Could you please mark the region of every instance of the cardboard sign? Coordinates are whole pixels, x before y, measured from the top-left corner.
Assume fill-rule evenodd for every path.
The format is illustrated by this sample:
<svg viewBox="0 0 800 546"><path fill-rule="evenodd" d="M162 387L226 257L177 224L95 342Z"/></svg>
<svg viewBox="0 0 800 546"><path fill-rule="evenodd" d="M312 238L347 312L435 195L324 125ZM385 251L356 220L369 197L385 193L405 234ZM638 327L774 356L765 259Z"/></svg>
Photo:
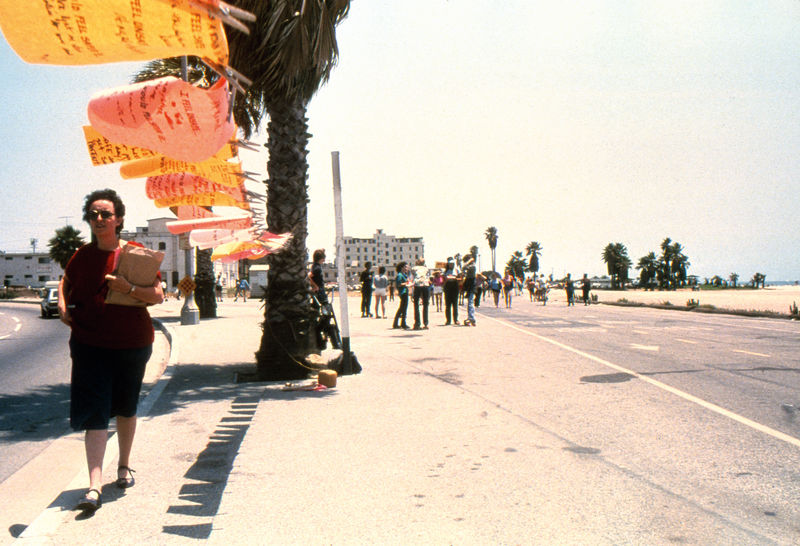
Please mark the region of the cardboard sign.
<svg viewBox="0 0 800 546"><path fill-rule="evenodd" d="M208 89L200 88L175 77L170 76L102 91L91 97L88 108L88 117L93 128L110 141L145 148L175 159L191 162L203 161L211 157L230 141L234 134L236 127L229 115L229 93L226 80L221 79Z"/></svg>
<svg viewBox="0 0 800 546"><path fill-rule="evenodd" d="M204 6L191 0L0 0L0 27L10 46L26 62L36 64L73 65L97 64L125 61L143 61L185 55L192 55L204 58L218 65L226 65L228 61L227 39L221 21L211 18Z"/></svg>

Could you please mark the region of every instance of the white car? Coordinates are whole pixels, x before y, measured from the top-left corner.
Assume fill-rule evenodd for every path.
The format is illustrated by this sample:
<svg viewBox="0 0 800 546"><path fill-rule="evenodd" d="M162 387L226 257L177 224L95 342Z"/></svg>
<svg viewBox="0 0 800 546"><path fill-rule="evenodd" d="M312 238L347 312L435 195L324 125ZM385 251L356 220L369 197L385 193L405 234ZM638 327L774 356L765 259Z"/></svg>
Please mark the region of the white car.
<svg viewBox="0 0 800 546"><path fill-rule="evenodd" d="M41 309L41 317L46 318L54 316L58 316L58 289L50 287L43 289L43 296L40 303Z"/></svg>

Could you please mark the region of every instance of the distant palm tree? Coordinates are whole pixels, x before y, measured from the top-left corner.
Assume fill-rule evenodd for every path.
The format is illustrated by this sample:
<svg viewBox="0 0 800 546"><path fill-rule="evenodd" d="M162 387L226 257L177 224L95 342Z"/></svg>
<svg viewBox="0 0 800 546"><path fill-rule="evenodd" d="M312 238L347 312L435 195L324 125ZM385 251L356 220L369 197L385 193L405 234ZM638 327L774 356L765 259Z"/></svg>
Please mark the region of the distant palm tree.
<svg viewBox="0 0 800 546"><path fill-rule="evenodd" d="M656 279L656 275L658 268L658 259L654 252L650 252L650 253L640 258L636 269L640 269L640 282L642 287L647 288L652 288L652 281Z"/></svg>
<svg viewBox="0 0 800 546"><path fill-rule="evenodd" d="M535 275L539 269L539 257L543 248L537 241L531 241L526 247L526 256L530 257L529 259L528 270Z"/></svg>
<svg viewBox="0 0 800 546"><path fill-rule="evenodd" d="M506 264L507 268L511 270L514 276L521 279L524 278L524 273L526 265L524 259L523 255L521 251L515 251L511 256L509 260Z"/></svg>
<svg viewBox="0 0 800 546"><path fill-rule="evenodd" d="M623 243L610 243L603 249L602 258L607 265L607 271L611 278L612 289L623 288L628 279L628 272L632 264L627 249Z"/></svg>
<svg viewBox="0 0 800 546"><path fill-rule="evenodd" d="M85 241L81 235L81 232L70 225L55 230L55 236L50 239L48 243L49 253L50 257L64 269L75 251L83 245Z"/></svg>
<svg viewBox="0 0 800 546"><path fill-rule="evenodd" d="M496 272L496 256L495 254L498 240L498 236L497 227L491 226L486 229L485 236L491 251L492 269L493 272Z"/></svg>
<svg viewBox="0 0 800 546"><path fill-rule="evenodd" d="M736 273L731 273L729 277L729 280L733 288L736 288L739 277L740 276Z"/></svg>

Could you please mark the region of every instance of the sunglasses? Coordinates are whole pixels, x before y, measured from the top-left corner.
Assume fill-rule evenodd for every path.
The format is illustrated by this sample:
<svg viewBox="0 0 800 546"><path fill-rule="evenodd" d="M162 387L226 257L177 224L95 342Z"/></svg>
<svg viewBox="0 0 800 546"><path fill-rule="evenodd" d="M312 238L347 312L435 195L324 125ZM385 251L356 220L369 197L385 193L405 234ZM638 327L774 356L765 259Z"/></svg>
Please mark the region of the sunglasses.
<svg viewBox="0 0 800 546"><path fill-rule="evenodd" d="M103 210L97 211L99 210L90 210L87 215L89 220L97 220L100 218L106 220L114 216L114 212Z"/></svg>

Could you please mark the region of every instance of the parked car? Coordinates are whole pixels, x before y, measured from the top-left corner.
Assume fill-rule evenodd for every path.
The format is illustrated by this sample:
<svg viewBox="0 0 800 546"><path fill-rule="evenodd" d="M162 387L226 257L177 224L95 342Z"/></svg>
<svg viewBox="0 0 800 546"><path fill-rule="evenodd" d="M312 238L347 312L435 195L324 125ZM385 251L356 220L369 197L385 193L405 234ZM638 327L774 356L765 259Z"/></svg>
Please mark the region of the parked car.
<svg viewBox="0 0 800 546"><path fill-rule="evenodd" d="M58 291L57 282L55 287L51 286L50 285L49 281L42 292L42 299L40 303L41 309L41 317L46 318L58 315Z"/></svg>

